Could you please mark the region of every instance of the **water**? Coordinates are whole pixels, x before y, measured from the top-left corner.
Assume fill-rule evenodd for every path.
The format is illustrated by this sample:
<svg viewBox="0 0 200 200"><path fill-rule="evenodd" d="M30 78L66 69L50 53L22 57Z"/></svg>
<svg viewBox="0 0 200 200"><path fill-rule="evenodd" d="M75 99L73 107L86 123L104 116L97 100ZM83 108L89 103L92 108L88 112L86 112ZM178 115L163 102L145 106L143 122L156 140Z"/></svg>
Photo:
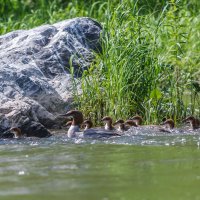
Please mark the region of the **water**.
<svg viewBox="0 0 200 200"><path fill-rule="evenodd" d="M0 199L6 200L11 199L29 200L38 199L49 200L53 199L86 200L133 200L147 200L166 199L185 200L192 199L196 200L200 199L200 151L199 147L200 141L200 130L195 132L190 131L184 132L175 131L171 134L155 134L154 131L136 129L127 133L123 136L110 139L85 139L81 138L69 139L64 135L59 135L44 139L33 139L35 138L16 140L0 140Z"/></svg>

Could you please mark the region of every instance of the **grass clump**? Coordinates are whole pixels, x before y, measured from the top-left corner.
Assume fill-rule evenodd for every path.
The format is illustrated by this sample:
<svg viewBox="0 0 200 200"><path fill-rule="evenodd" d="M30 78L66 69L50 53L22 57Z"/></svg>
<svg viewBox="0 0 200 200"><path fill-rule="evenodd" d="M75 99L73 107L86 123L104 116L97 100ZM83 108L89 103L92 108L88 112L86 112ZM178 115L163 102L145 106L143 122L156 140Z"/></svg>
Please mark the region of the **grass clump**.
<svg viewBox="0 0 200 200"><path fill-rule="evenodd" d="M199 62L200 42L199 38L200 20L200 5L199 1L193 0L171 0L167 1L161 0L157 1L149 0L101 0L97 1L93 0L87 1L73 0L69 1L59 0L40 0L36 1L30 0L9 0L5 1L0 1L0 13L2 17L0 20L0 34L19 29L28 29L46 23L54 23L69 18L81 16L87 16L97 19L103 26L102 41L103 51L101 55L97 55L95 62L91 66L89 70L84 72L80 81L82 91L81 95L74 91L75 102L78 109L83 110L85 115L94 118L97 123L103 115L110 115L116 118L126 118L135 114L140 114L145 118L147 123L158 122L164 117L170 117L178 121L187 115L192 114L196 116L200 116L200 77Z"/></svg>
<svg viewBox="0 0 200 200"><path fill-rule="evenodd" d="M104 23L103 52L98 61L82 78L82 87L83 93L77 99L81 109L88 115L93 114L97 121L104 115L110 115L116 118L131 116L135 114L141 114L145 118L147 123L158 122L165 117L170 117L179 121L187 115L193 114L199 116L200 103L199 92L200 85L199 74L199 57L198 59L199 40L194 41L194 38L198 38L199 19L199 15L191 14L187 2L180 2L170 1L163 5L162 11L147 12L143 11L143 7L138 6L138 1L123 1L113 8L108 2L107 6L108 14L107 19Z"/></svg>

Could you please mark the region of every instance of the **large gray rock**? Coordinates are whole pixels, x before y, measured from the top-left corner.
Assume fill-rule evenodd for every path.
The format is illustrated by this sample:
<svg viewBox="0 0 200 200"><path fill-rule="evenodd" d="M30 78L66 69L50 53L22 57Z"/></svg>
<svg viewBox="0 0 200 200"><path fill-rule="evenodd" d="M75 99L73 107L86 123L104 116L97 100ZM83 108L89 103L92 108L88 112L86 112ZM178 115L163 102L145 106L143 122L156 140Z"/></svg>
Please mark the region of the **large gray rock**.
<svg viewBox="0 0 200 200"><path fill-rule="evenodd" d="M55 116L59 113L63 113L70 104L72 100L72 84L70 72L70 62L74 69L74 76L80 76L82 71L89 66L94 57L93 51L99 52L101 49L99 38L102 29L99 23L89 18L76 18L64 21L51 25L45 25L29 30L22 30L16 31L0 36L0 133L6 130L13 126L20 126L23 132L30 133L29 135L34 135L31 126L36 124L40 127L52 128L59 124ZM46 135L50 134L46 130Z"/></svg>

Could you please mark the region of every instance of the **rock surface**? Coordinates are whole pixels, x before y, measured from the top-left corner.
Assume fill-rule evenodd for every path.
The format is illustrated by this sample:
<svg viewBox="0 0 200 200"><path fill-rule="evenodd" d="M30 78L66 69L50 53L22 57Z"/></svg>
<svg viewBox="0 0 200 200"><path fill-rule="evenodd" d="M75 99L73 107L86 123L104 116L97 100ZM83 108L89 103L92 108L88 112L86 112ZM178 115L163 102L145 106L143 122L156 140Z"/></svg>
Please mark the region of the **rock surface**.
<svg viewBox="0 0 200 200"><path fill-rule="evenodd" d="M50 135L46 128L53 128L59 126L59 120L55 117L60 113L64 113L72 101L72 84L70 72L70 65L73 66L75 77L80 76L82 71L88 68L94 57L93 51L100 52L101 48L99 40L102 28L99 23L89 18L74 18L76 19L67 20L51 25L45 25L29 30L22 30L16 31L0 36L0 133L5 131L14 126L20 126L23 132L30 136L36 135L41 137Z"/></svg>

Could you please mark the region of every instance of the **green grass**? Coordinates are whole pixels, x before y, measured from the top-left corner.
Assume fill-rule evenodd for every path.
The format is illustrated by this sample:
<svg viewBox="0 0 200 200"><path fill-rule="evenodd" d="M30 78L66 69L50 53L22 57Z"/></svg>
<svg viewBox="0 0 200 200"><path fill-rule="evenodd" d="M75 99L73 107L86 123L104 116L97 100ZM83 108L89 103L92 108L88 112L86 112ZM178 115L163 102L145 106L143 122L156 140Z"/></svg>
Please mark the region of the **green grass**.
<svg viewBox="0 0 200 200"><path fill-rule="evenodd" d="M0 20L0 34L19 29L28 29L42 24L49 23L51 24L66 19L81 16L88 16L96 19L103 25L102 42L103 50L102 54L96 56L96 62L92 64L90 69L84 72L81 82L82 94L77 96L77 91L74 91L76 108L84 111L85 116L93 118L97 122L104 115L110 115L116 118L126 118L136 114L141 114L145 119L147 123L158 122L164 117L170 117L178 121L187 115L191 115L200 116L200 64L199 60L200 46L200 36L199 32L200 28L200 2L197 0L190 1L184 0L157 1L143 0L113 0L85 1L77 0L66 1L58 0L52 1L44 0L34 1L0 0L0 13L2 17Z"/></svg>

